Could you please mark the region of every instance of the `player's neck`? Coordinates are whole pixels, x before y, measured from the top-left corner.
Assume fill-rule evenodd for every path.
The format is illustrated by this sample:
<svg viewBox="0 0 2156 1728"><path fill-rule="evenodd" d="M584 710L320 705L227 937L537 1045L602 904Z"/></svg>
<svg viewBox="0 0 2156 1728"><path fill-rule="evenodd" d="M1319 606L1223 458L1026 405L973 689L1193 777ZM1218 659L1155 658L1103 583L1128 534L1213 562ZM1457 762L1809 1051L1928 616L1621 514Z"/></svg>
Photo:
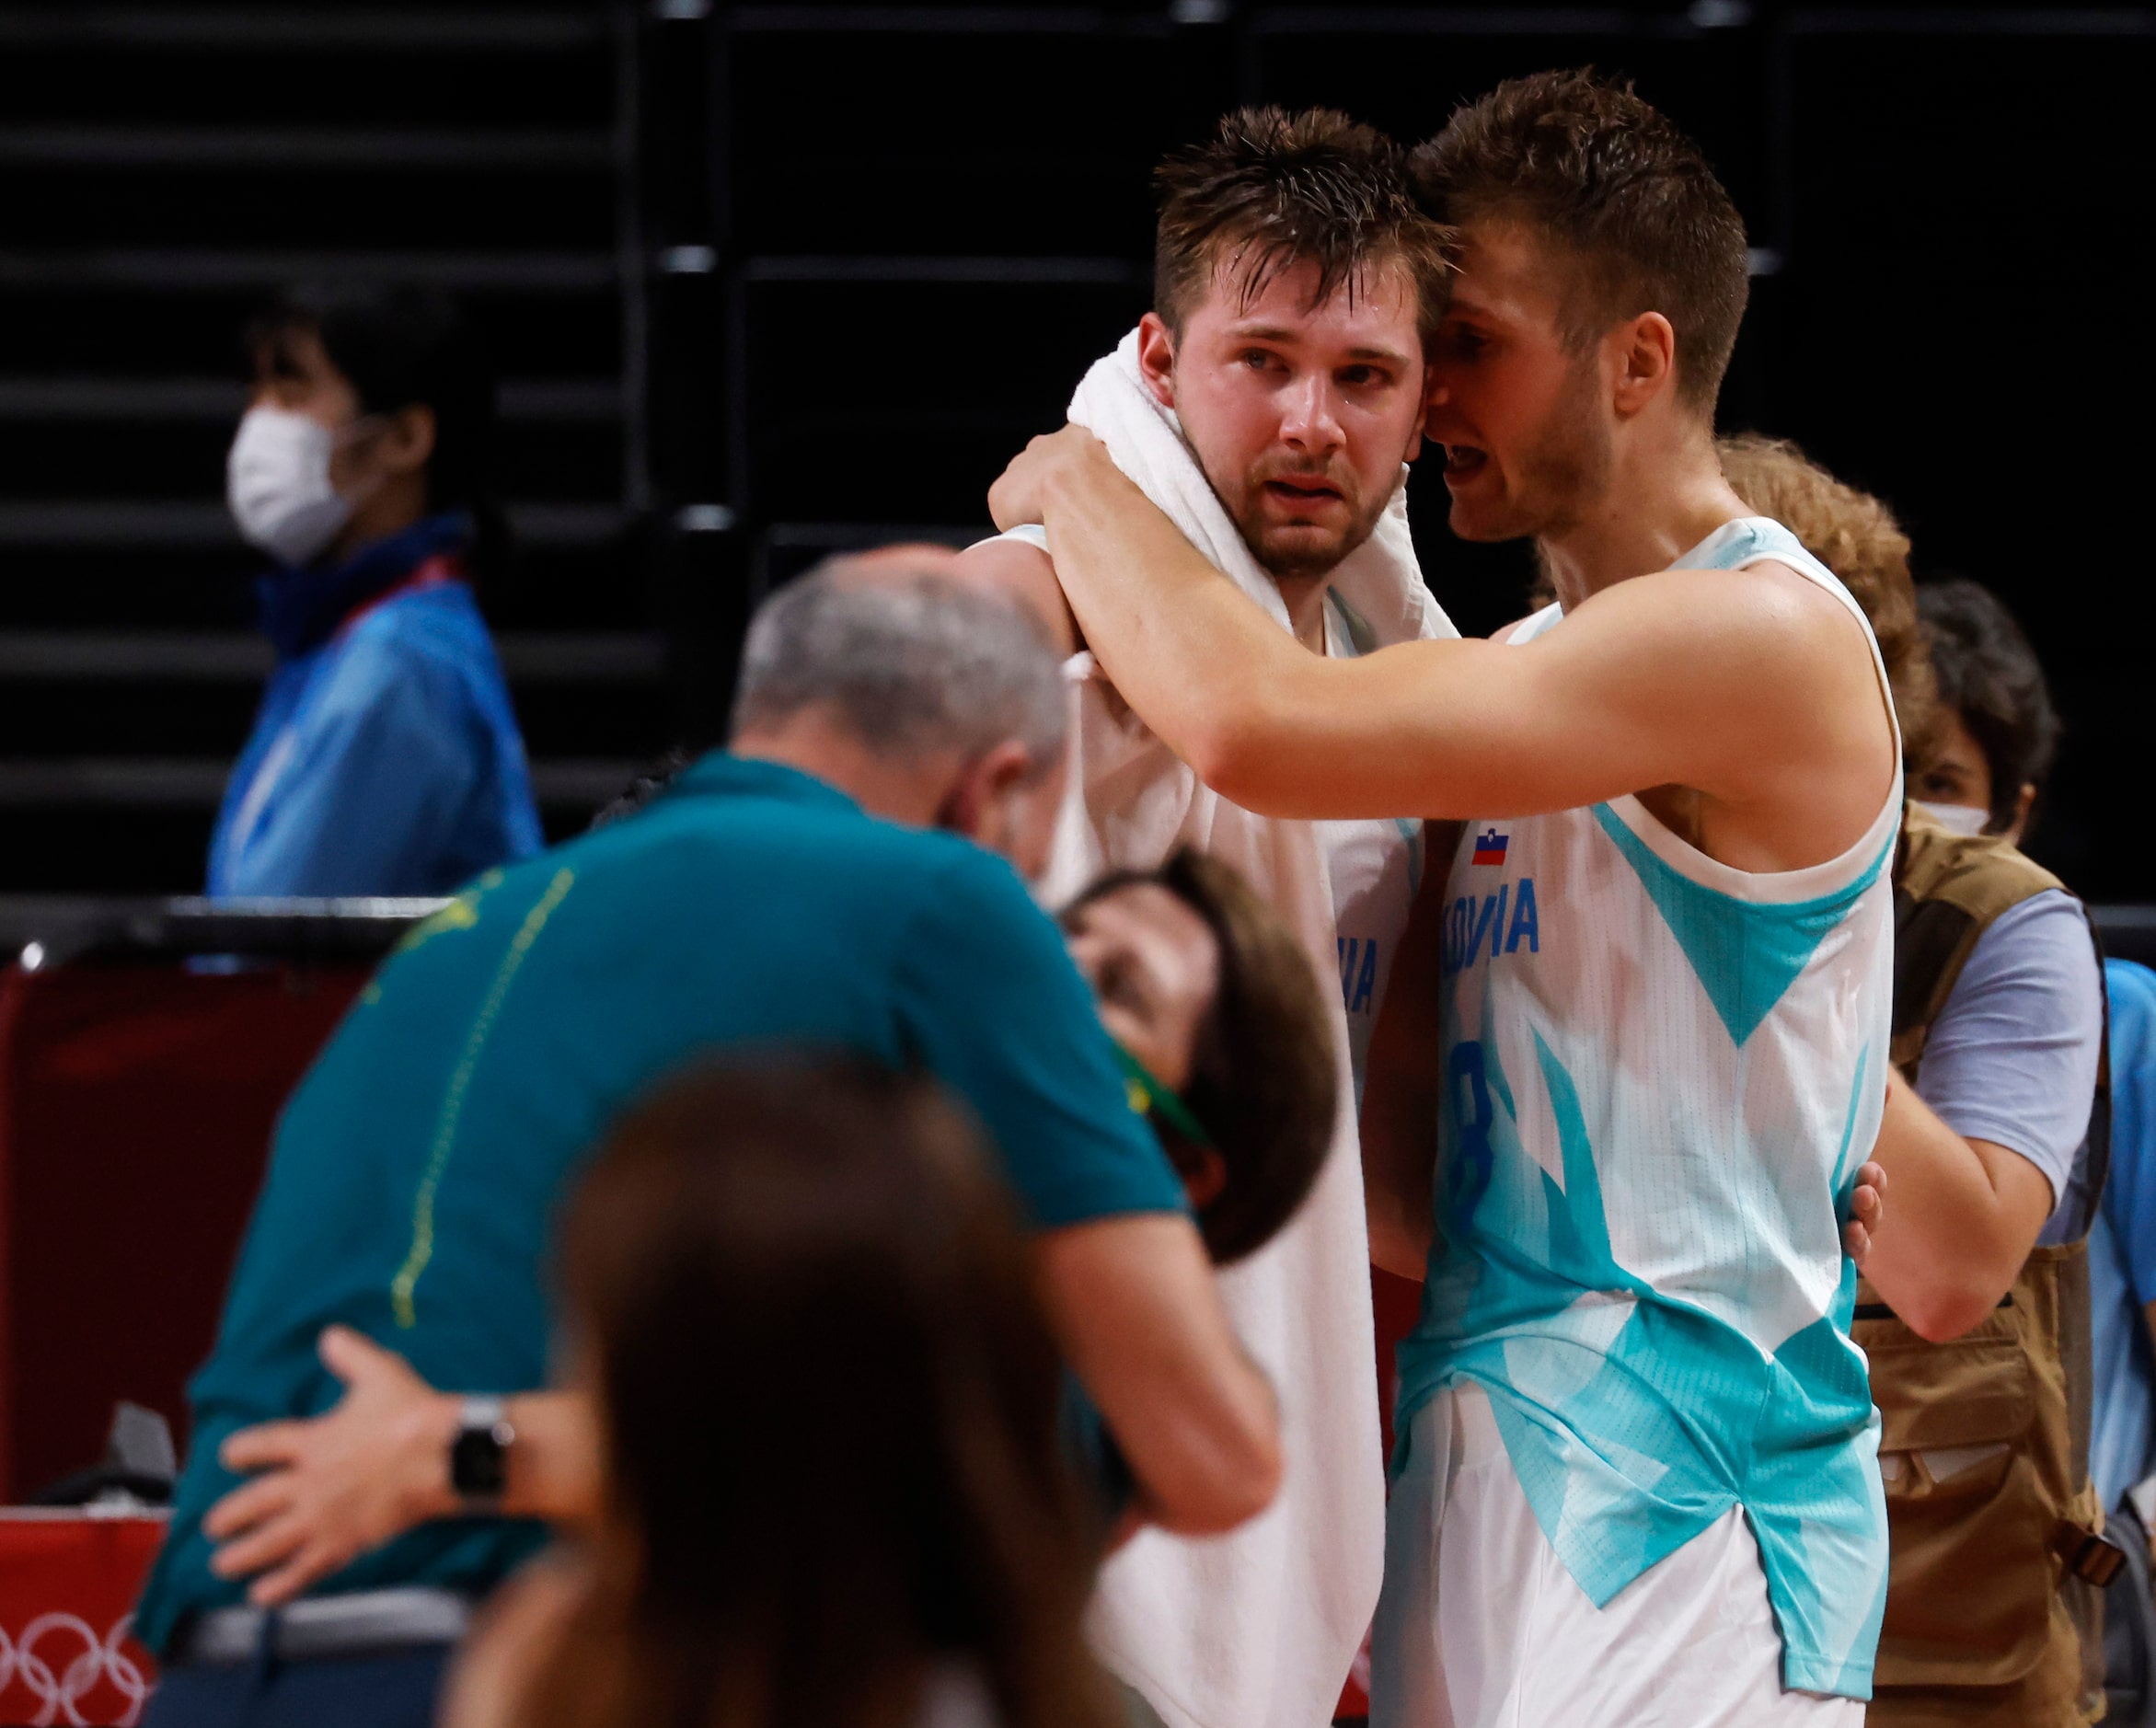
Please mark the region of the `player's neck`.
<svg viewBox="0 0 2156 1728"><path fill-rule="evenodd" d="M1283 575L1268 571L1286 610L1293 634L1305 647L1322 655L1324 651L1323 603L1335 571L1328 570L1320 574Z"/></svg>
<svg viewBox="0 0 2156 1728"><path fill-rule="evenodd" d="M1690 436L1660 450L1638 445L1611 465L1608 483L1565 527L1538 539L1538 549L1559 598L1567 610L1617 582L1670 568L1674 560L1725 524L1750 513L1724 478L1710 436Z"/></svg>
<svg viewBox="0 0 2156 1728"><path fill-rule="evenodd" d="M728 748L737 756L770 761L798 769L845 794L873 816L912 826L933 827L958 758L946 751L910 755L876 749L825 704L813 703L778 721L766 723L737 734Z"/></svg>

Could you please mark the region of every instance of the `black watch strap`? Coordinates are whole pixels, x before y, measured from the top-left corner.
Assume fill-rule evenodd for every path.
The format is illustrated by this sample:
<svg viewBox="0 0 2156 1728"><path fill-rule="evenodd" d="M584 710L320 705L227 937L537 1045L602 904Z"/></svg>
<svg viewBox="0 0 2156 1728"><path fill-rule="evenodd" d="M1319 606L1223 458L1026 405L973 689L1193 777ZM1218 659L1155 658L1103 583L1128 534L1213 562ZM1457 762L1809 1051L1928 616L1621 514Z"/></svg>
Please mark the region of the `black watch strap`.
<svg viewBox="0 0 2156 1728"><path fill-rule="evenodd" d="M504 1400L496 1397L470 1397L464 1400L459 1423L450 1449L450 1478L453 1490L476 1510L487 1510L498 1505L506 1487L508 1451L516 1435L508 1418Z"/></svg>

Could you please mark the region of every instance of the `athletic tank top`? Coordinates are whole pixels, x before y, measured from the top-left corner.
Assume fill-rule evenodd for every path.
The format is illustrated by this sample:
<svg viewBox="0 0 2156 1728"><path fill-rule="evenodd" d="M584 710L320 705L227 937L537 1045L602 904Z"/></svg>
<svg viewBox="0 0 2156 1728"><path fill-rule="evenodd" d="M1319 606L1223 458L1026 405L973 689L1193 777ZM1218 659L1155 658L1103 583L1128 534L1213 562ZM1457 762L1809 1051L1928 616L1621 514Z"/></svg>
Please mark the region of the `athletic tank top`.
<svg viewBox="0 0 2156 1728"><path fill-rule="evenodd" d="M1541 816L1471 823L1452 864L1441 981L1445 1075L1437 1229L1419 1325L1400 1349L1400 1434L1435 1391L1464 1377L1486 1388L1512 1464L1552 1549L1597 1607L1737 1503L1748 1513L1783 1641L1787 1688L1867 1698L1886 1583L1886 1531L1865 1358L1849 1338L1857 1273L1839 1248L1840 1212L1855 1169L1873 1148L1883 1106L1891 1004L1891 862L1900 812L1899 770L1868 832L1839 858L1797 871L1747 873L1710 858L1666 828L1632 796ZM1736 570L1770 559L1797 570L1863 617L1842 585L1777 522L1749 517L1724 525L1675 567ZM1510 638L1526 642L1560 622L1553 605Z"/></svg>
<svg viewBox="0 0 2156 1728"><path fill-rule="evenodd" d="M1367 1052L1395 954L1420 885L1424 863L1424 824L1417 818L1326 820L1315 824L1325 857L1335 923L1340 985L1349 1037L1351 1066L1358 1107L1365 1085ZM1377 639L1370 626L1338 593L1328 592L1323 612L1326 652L1332 658L1356 658L1376 649Z"/></svg>

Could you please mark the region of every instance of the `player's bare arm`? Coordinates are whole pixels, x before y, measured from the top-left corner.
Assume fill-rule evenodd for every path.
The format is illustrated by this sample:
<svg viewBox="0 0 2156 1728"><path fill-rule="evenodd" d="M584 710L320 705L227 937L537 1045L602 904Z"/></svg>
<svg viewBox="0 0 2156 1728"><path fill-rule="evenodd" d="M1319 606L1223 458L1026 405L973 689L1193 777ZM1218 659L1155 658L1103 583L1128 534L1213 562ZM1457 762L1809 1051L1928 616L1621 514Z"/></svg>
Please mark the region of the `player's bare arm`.
<svg viewBox="0 0 2156 1728"><path fill-rule="evenodd" d="M1115 1434L1136 1480L1140 1514L1184 1534L1216 1534L1262 1510L1277 1492L1281 1465L1273 1389L1236 1341L1216 1293L1211 1265L1188 1218L1140 1214L1043 1232L1038 1238L1042 1296L1068 1359ZM210 1509L202 1528L218 1546L212 1568L222 1578L251 1578L249 1599L265 1607L284 1604L362 1554L420 1523L466 1513L449 1478L449 1451L463 1400L428 1385L401 1356L341 1326L329 1328L319 1342L323 1362L348 1388L343 1400L320 1417L265 1423L230 1435L220 1454L228 1469L253 1473ZM600 1441L588 1392L567 1389L528 1393L507 1400L507 1419L518 1437L507 1453L509 1476L499 1511L507 1515L576 1523L596 1512L601 1486Z"/></svg>
<svg viewBox="0 0 2156 1728"><path fill-rule="evenodd" d="M1017 601L1037 617L1060 651L1067 655L1084 645L1049 556L1027 541L999 538L982 542L960 553L951 565L952 575L1002 593Z"/></svg>
<svg viewBox="0 0 2156 1728"><path fill-rule="evenodd" d="M1619 583L1588 600L1532 645L1425 640L1342 662L1303 654L1199 557L1082 431L1068 429L1030 445L990 494L998 521L1044 520L1059 580L1102 667L1148 726L1222 794L1263 813L1313 818L1412 814L1458 819L1543 813L1663 787L1689 788L1712 806L1713 856L1747 871L1800 869L1835 858L1868 828L1893 780L1896 748L1860 627L1831 596L1778 565L1741 572L1671 570Z"/></svg>

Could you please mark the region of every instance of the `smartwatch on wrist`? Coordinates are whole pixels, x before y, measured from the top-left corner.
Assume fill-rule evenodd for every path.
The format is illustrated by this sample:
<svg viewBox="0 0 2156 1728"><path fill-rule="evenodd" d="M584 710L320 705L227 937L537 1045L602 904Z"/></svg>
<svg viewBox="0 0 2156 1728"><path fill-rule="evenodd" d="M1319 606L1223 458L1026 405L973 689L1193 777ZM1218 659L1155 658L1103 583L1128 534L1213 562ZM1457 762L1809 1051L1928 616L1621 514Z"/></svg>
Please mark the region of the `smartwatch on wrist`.
<svg viewBox="0 0 2156 1728"><path fill-rule="evenodd" d="M501 1398L474 1396L463 1399L458 1425L450 1446L450 1478L452 1489L472 1512L486 1512L497 1509L506 1488L508 1452L516 1434L507 1417L505 1401Z"/></svg>

